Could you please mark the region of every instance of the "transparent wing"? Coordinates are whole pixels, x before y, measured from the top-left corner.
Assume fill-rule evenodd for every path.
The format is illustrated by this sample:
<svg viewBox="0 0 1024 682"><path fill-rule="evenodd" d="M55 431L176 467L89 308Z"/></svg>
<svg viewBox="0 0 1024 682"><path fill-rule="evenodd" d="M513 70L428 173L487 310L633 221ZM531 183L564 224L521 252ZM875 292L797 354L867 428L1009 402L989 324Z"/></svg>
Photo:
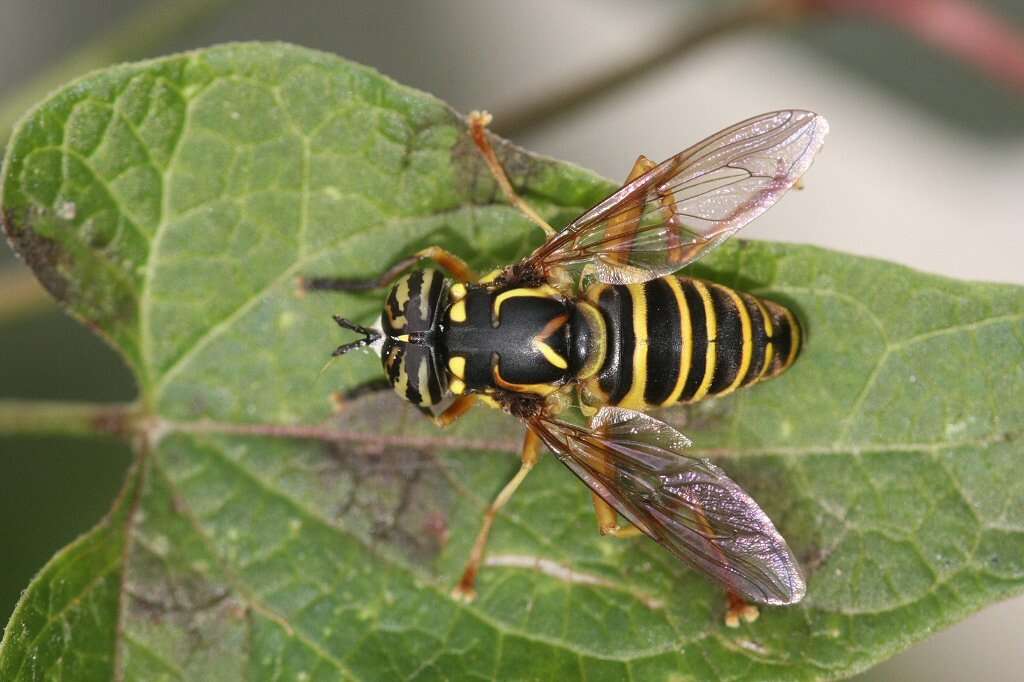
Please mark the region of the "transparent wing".
<svg viewBox="0 0 1024 682"><path fill-rule="evenodd" d="M526 259L527 263L544 271L553 266L593 262L599 280L615 284L640 282L669 274L706 254L775 203L807 171L829 128L826 119L810 111L787 110L762 114L725 129L661 163L615 192L547 241Z"/></svg>
<svg viewBox="0 0 1024 682"><path fill-rule="evenodd" d="M793 604L803 599L805 584L799 565L786 543L759 505L719 468L707 460L684 456L681 451L691 444L686 437L668 425L645 414L619 408L605 407L594 417L590 429L543 417L527 422L572 472L634 525L686 563L707 574L747 600L765 604Z"/></svg>

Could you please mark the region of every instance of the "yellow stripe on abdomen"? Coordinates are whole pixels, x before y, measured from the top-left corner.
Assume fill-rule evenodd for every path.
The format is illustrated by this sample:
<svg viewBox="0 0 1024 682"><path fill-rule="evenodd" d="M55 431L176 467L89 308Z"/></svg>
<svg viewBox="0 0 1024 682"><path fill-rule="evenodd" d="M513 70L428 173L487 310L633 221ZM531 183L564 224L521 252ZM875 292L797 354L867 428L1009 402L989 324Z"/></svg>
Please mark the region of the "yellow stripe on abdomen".
<svg viewBox="0 0 1024 682"><path fill-rule="evenodd" d="M644 397L648 367L648 350L649 344L647 328L647 301L644 284L629 284L627 288L632 304L632 323L634 338L631 384L627 393L617 404L622 407L634 409L641 409L647 407Z"/></svg>
<svg viewBox="0 0 1024 682"><path fill-rule="evenodd" d="M716 285L717 289L725 293L734 304L740 323L740 362L735 376L730 384L716 394L718 396L728 395L739 387L745 377L750 365L752 354L753 333L750 315L743 301L737 292L727 287ZM719 352L735 353L735 348L723 349L721 344L717 344Z"/></svg>
<svg viewBox="0 0 1024 682"><path fill-rule="evenodd" d="M675 298L680 317L680 353L679 372L676 383L669 397L660 405L668 406L678 402L683 391L692 366L693 346L693 333L691 316L678 278L673 276L665 278Z"/></svg>
<svg viewBox="0 0 1024 682"><path fill-rule="evenodd" d="M701 384L688 402L695 402L704 398L707 394L714 377L717 357L716 341L717 329L717 319L710 293L704 283L698 280L689 280L700 296L703 304L707 333L707 341L705 353L705 369Z"/></svg>

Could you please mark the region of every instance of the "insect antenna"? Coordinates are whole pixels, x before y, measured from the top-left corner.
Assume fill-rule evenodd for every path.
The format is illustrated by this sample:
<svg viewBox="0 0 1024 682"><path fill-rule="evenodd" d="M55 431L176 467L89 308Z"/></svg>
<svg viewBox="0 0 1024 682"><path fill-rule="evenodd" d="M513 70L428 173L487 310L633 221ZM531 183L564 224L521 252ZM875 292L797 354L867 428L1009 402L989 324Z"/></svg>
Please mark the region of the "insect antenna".
<svg viewBox="0 0 1024 682"><path fill-rule="evenodd" d="M335 314L333 318L339 326L364 335L364 338L337 347L332 353L332 357L340 356L350 351L370 345L380 338L381 334L377 331L354 323Z"/></svg>

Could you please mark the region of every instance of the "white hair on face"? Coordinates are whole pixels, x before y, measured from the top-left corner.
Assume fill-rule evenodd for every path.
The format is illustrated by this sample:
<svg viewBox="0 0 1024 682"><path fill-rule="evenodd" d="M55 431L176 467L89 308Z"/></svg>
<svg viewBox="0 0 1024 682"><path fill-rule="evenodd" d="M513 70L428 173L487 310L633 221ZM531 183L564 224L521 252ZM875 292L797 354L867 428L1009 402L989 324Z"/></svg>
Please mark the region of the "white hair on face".
<svg viewBox="0 0 1024 682"><path fill-rule="evenodd" d="M374 351L380 357L382 353L382 347L385 340L385 335L382 326L382 316L380 316L374 324L369 328L376 332L376 337L374 341L367 346Z"/></svg>

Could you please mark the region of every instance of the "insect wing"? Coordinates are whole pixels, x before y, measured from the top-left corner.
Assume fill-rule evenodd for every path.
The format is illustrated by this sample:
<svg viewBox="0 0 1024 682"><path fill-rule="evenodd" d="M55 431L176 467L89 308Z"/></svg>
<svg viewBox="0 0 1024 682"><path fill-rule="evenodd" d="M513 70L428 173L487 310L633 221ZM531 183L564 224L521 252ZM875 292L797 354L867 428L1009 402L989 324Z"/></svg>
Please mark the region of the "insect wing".
<svg viewBox="0 0 1024 682"><path fill-rule="evenodd" d="M539 248L527 260L540 268L589 262L595 266L597 278L605 283L621 284L645 281L671 273L704 255L773 205L808 169L829 128L825 118L810 111L786 110L763 114L726 128L650 169L581 216Z"/></svg>
<svg viewBox="0 0 1024 682"><path fill-rule="evenodd" d="M795 557L766 514L746 492L711 461L684 456L680 451L691 444L686 437L668 425L645 414L619 408L604 407L594 418L589 429L542 417L528 423L568 468L631 523L685 562L721 582L727 588L749 600L766 604L793 604L803 599L806 585Z"/></svg>

